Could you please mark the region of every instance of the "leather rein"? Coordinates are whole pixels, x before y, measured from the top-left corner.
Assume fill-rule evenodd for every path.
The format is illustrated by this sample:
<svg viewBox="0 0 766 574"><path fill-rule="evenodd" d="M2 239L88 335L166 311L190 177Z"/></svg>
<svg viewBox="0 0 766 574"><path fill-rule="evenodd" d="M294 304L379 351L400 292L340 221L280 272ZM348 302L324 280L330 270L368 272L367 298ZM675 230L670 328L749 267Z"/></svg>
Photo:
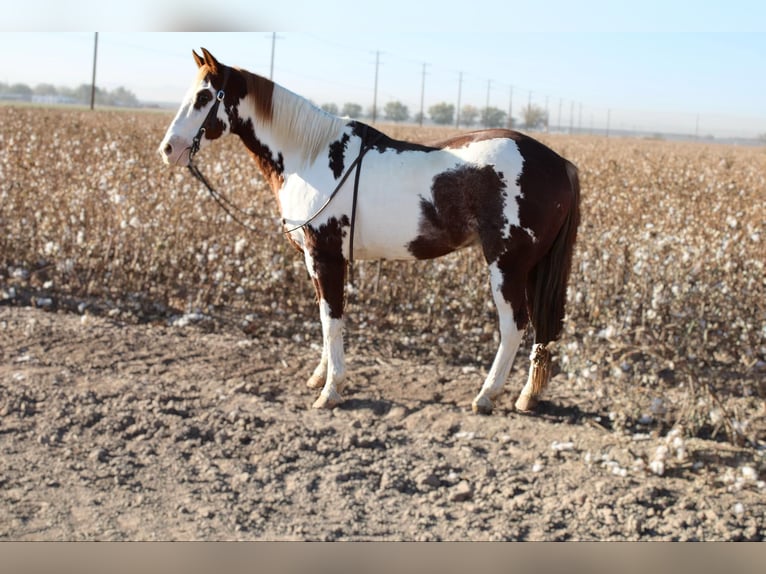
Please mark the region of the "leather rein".
<svg viewBox="0 0 766 574"><path fill-rule="evenodd" d="M217 116L218 109L225 96L224 89L229 72L227 68L224 73L224 80L221 89L216 93L215 101L193 139L191 147L188 168L192 175L204 185L211 196L224 211L233 220L251 232L258 232L255 228L242 221L233 211L249 216L246 212L239 208L213 188L194 162L194 158L199 151L208 123ZM350 227L349 248L349 266L353 266L353 248L358 190L362 160L364 156L375 144L382 137L383 133L377 132L371 140L367 141L368 125L362 124L364 130L361 136L362 146L358 155L347 169L326 201L313 215L300 225L283 231L285 235L303 228L319 216L336 196L350 175L355 169Z"/></svg>

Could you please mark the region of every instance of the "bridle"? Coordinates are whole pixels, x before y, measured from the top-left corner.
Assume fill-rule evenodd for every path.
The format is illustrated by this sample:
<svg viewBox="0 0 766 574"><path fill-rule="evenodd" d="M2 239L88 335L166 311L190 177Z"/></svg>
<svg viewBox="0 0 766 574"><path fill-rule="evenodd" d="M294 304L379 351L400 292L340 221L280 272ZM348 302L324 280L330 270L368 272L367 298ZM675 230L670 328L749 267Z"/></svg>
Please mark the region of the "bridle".
<svg viewBox="0 0 766 574"><path fill-rule="evenodd" d="M229 74L229 70L227 67L224 71L222 86L216 94L214 104L210 109L193 139L190 147L188 168L192 175L204 185L211 196L224 211L233 220L245 228L252 232L258 232L255 228L245 223L231 211L234 210L248 217L248 214L234 204L214 189L201 172L194 162L194 158L200 149L201 141L211 120L217 117L218 110L225 97L225 89Z"/></svg>
<svg viewBox="0 0 766 574"><path fill-rule="evenodd" d="M373 137L368 141L368 126L361 123L363 130L360 136L361 142L361 148L358 155L350 165L338 182L335 188L324 203L314 214L301 224L293 228L282 231L285 235L303 228L319 216L335 197L354 169L355 173L352 201L352 208L349 233L349 278L353 286L353 249L358 190L362 160L364 156L384 134L375 132ZM194 162L194 158L199 151L202 139L206 131L206 127L211 120L216 117L220 105L225 97L225 88L230 70L226 67L221 89L216 94L215 101L193 139L190 149L188 168L192 175L202 183L216 202L233 220L252 232L257 232L257 230L240 219L231 211L234 210L244 215L249 215L215 190L207 180Z"/></svg>

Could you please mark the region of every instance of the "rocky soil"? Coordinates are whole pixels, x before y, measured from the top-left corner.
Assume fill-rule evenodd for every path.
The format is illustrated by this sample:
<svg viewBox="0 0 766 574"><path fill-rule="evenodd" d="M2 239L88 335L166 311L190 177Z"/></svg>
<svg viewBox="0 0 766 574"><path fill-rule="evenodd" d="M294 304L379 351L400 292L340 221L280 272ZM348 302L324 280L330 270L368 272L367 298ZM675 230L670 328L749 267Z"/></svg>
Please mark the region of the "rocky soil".
<svg viewBox="0 0 766 574"><path fill-rule="evenodd" d="M470 402L481 384L483 367L409 356L357 343L352 326L347 338L349 378L343 406L326 413L310 409L315 393L303 385L319 356L318 346L301 335L263 337L264 330L249 334L223 319L194 315L144 322L126 320L118 311L98 315L57 312L26 306L0 306L0 540L25 540L764 540L766 511L764 450L756 445L734 446L720 436L689 438L649 416L626 427L618 388L606 393L596 383L576 384L559 373L534 417L513 412L513 398L523 384L526 366L521 356L492 416L471 415Z"/></svg>

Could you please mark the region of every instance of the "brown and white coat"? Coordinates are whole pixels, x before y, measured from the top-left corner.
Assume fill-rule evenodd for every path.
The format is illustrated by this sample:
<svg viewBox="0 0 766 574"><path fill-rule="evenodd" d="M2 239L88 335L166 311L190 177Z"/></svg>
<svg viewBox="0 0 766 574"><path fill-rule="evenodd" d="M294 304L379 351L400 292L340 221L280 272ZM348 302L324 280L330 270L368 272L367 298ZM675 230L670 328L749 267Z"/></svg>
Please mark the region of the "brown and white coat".
<svg viewBox="0 0 766 574"><path fill-rule="evenodd" d="M188 165L192 140L207 116L218 89L226 93L214 119L208 119L201 148L228 132L239 136L273 190L291 242L302 251L318 296L324 341L321 361L308 380L309 387L323 387L314 407L332 407L341 402L340 389L346 373L342 338L346 265L349 259L354 177L343 178L363 149L369 146L361 168L354 228L353 253L354 259L431 259L471 245L479 245L488 266L493 297L498 311L501 343L490 371L472 405L475 411L489 413L509 372L524 331L530 319L535 330L534 357L543 357L545 377L531 375L516 404L522 411L533 407L547 377L549 360L545 345L559 336L563 319L566 289L579 217L579 185L575 166L529 136L507 130L487 130L469 133L429 146L395 140L362 123L329 115L303 98L266 79L238 68L225 67L203 48L203 56L194 55L199 74L158 148L167 164Z"/></svg>

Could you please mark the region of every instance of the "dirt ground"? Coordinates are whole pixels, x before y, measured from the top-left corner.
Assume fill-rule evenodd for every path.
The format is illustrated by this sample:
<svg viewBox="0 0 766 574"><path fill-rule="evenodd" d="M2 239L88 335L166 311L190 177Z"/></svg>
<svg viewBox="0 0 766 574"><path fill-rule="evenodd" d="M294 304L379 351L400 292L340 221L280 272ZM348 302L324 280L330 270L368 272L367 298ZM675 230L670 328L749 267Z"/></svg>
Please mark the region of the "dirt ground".
<svg viewBox="0 0 766 574"><path fill-rule="evenodd" d="M97 316L22 306L0 307L0 540L764 540L766 508L763 452L714 440L688 439L649 426L642 432L621 430L608 396L571 384L562 373L554 378L536 416L514 413L513 400L525 377L523 362L516 366L492 416L473 416L469 403L481 384L483 368L396 356L356 345L352 329L347 338L349 381L344 390L345 404L329 412L311 410L314 392L303 385L319 357L318 343L298 335L266 337L244 331L228 322L197 316L144 322L124 321L118 311Z"/></svg>

